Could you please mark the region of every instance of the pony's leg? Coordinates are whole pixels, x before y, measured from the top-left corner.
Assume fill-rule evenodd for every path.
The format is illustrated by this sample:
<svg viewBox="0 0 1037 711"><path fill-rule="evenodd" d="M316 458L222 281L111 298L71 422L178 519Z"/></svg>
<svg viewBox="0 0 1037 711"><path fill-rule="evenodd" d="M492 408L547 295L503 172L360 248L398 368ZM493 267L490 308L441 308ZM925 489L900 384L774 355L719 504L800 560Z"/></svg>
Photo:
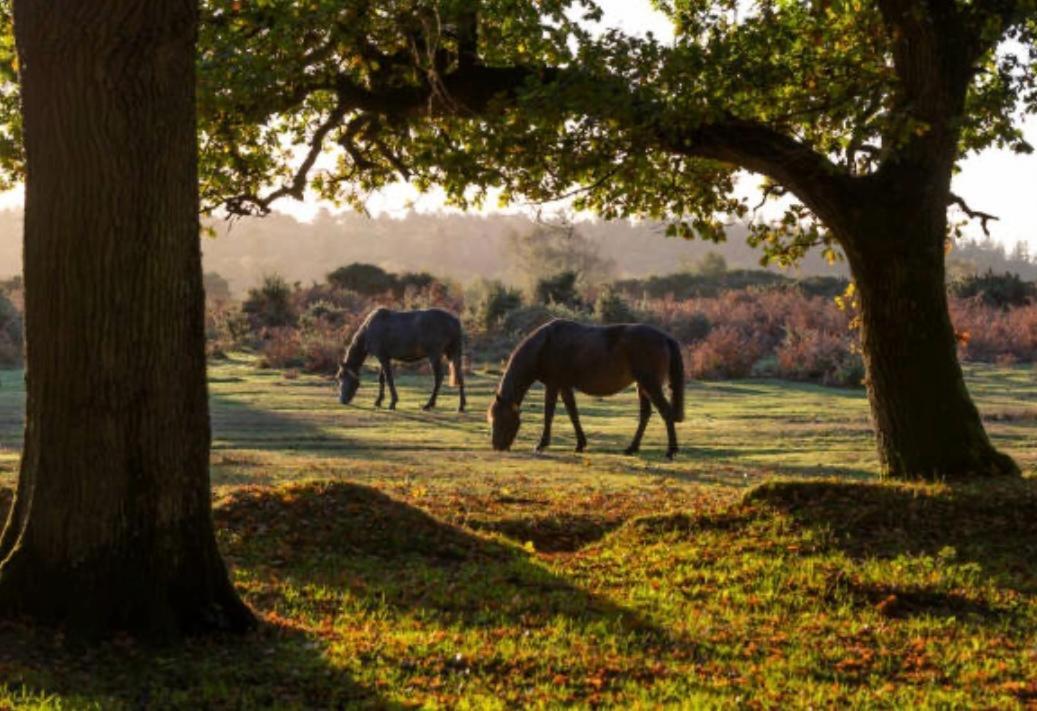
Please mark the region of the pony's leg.
<svg viewBox="0 0 1037 711"><path fill-rule="evenodd" d="M423 410L430 410L435 407L436 402L443 378L443 366L441 357L430 357L429 360L433 372L434 382L433 390L427 403L423 406Z"/></svg>
<svg viewBox="0 0 1037 711"><path fill-rule="evenodd" d="M562 399L573 425L577 441L575 452L581 452L585 449L587 442L586 437L580 424L579 417L574 394L572 388L562 388L561 393Z"/></svg>
<svg viewBox="0 0 1037 711"><path fill-rule="evenodd" d="M459 397L458 412L464 412L466 405L465 385L464 380L462 359L460 355L455 355L452 360L453 368L457 385L459 389Z"/></svg>
<svg viewBox="0 0 1037 711"><path fill-rule="evenodd" d="M672 459L678 450L674 420L672 416L672 410L663 393L661 386L657 383L645 386L646 391L665 422L667 431L668 443L666 455L667 459Z"/></svg>
<svg viewBox="0 0 1037 711"><path fill-rule="evenodd" d="M549 446L551 438L551 428L556 406L558 394L558 389L553 387L547 387L545 391L544 418L543 432L540 440L535 449L536 452L541 452Z"/></svg>
<svg viewBox="0 0 1037 711"><path fill-rule="evenodd" d="M652 403L650 398L643 388L638 386L638 393L640 406L639 421L634 437L631 443L625 450L625 454L630 455L637 453L639 450L641 441L652 412Z"/></svg>
<svg viewBox="0 0 1037 711"><path fill-rule="evenodd" d="M386 378L384 369L379 368L379 377L378 375L379 388L377 397L373 405L380 408L384 399L384 395Z"/></svg>
<svg viewBox="0 0 1037 711"><path fill-rule="evenodd" d="M395 409L398 400L398 396L394 381L391 365L391 361L387 358L379 358L380 365L390 392L390 401L388 407L390 410Z"/></svg>

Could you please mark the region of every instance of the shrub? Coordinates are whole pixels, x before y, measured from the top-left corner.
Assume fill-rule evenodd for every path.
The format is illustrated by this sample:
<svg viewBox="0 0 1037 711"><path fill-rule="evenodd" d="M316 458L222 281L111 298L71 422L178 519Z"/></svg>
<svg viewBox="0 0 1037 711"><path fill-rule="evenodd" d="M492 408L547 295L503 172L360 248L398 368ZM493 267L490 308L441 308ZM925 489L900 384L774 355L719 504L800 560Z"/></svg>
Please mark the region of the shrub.
<svg viewBox="0 0 1037 711"><path fill-rule="evenodd" d="M307 330L328 326L340 327L346 323L351 314L350 310L325 299L319 299L308 304L299 319L300 328Z"/></svg>
<svg viewBox="0 0 1037 711"><path fill-rule="evenodd" d="M246 299L242 306L243 312L248 315L255 331L263 328L281 328L293 325L296 321L297 316L292 302L293 290L283 278L277 275L269 275L264 278L262 286L250 290Z"/></svg>
<svg viewBox="0 0 1037 711"><path fill-rule="evenodd" d="M594 305L594 317L598 322L606 324L635 322L639 320L638 315L618 291L610 285L600 291Z"/></svg>
<svg viewBox="0 0 1037 711"><path fill-rule="evenodd" d="M0 293L0 367L19 367L23 361L23 321L21 312L7 295Z"/></svg>
<svg viewBox="0 0 1037 711"><path fill-rule="evenodd" d="M683 343L694 343L702 340L708 336L712 328L712 324L709 318L704 314L700 312L693 312L687 316L674 321L669 330L671 334L679 341Z"/></svg>
<svg viewBox="0 0 1037 711"><path fill-rule="evenodd" d="M1008 308L1014 306L1023 306L1037 301L1037 286L1032 282L1025 281L1017 274L1010 273L996 274L989 269L986 273L970 275L952 283L949 288L952 295L962 298L980 298L986 305L1002 308Z"/></svg>
<svg viewBox="0 0 1037 711"><path fill-rule="evenodd" d="M208 357L225 357L228 352L248 345L252 335L252 329L248 316L235 306L225 302L217 302L206 309L206 345Z"/></svg>
<svg viewBox="0 0 1037 711"><path fill-rule="evenodd" d="M259 368L276 368L280 369L301 367L304 363L301 350L301 339L300 332L296 329L284 327L269 329L266 339L260 348L260 355Z"/></svg>
<svg viewBox="0 0 1037 711"><path fill-rule="evenodd" d="M789 330L785 340L775 352L781 377L794 380L822 381L835 372L850 351L847 333L839 334L817 329Z"/></svg>
<svg viewBox="0 0 1037 711"><path fill-rule="evenodd" d="M730 325L723 325L711 331L705 339L689 349L687 370L690 377L697 379L718 379L749 377L753 366L763 354L758 342L745 334L739 329Z"/></svg>
<svg viewBox="0 0 1037 711"><path fill-rule="evenodd" d="M581 306L581 300L576 288L578 274L573 271L564 271L553 276L538 279L534 288L534 300L541 304L558 304L573 307Z"/></svg>
<svg viewBox="0 0 1037 711"><path fill-rule="evenodd" d="M540 326L554 318L555 314L549 307L539 304L533 304L510 310L506 315L501 323L500 330L504 333L511 336L524 337Z"/></svg>
<svg viewBox="0 0 1037 711"><path fill-rule="evenodd" d="M337 269L329 273L326 278L329 284L337 288L355 292L367 296L373 296L397 290L397 278L376 265L357 262Z"/></svg>
<svg viewBox="0 0 1037 711"><path fill-rule="evenodd" d="M499 281L482 280L470 290L470 294L466 300L467 311L466 317L476 329L485 332L495 331L499 327L506 314L522 305L522 296L520 292L507 287Z"/></svg>

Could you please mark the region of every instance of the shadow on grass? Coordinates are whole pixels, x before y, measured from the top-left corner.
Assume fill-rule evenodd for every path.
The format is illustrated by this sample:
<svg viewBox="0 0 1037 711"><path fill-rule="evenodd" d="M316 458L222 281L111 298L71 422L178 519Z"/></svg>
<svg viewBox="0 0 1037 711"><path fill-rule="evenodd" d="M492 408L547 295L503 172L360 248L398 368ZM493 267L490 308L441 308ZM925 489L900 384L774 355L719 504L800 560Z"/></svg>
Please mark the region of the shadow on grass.
<svg viewBox="0 0 1037 711"><path fill-rule="evenodd" d="M66 643L59 630L33 627L17 622L0 620L0 706L4 706L4 695L11 695L15 706L114 708L397 708L377 693L357 683L347 671L326 662L319 641L288 624L262 623L256 632L243 636L217 636L187 640L179 646L152 648L118 637L109 642L83 649ZM0 489L0 513L5 517L12 498L10 490Z"/></svg>
<svg viewBox="0 0 1037 711"><path fill-rule="evenodd" d="M476 535L368 487L347 483L320 482L274 489L254 489L237 492L215 512L218 527L229 533L223 549L237 564L277 581L273 589L347 589L366 606L393 614L410 613L430 616L441 626L487 627L518 626L526 629L548 624L560 616L579 625L612 627L654 638L669 638L637 614L571 585L535 562L521 549ZM333 614L340 604L336 598L324 613ZM279 592L270 600L261 602L261 606L278 604Z"/></svg>
<svg viewBox="0 0 1037 711"><path fill-rule="evenodd" d="M786 514L799 524L829 532L832 544L854 559L891 558L903 555L953 556L954 560L975 563L999 586L1029 592L1037 592L1037 479L993 481L960 486L926 487L880 483L834 482L830 481L776 482L765 484L746 494L746 502L766 505Z"/></svg>
<svg viewBox="0 0 1037 711"><path fill-rule="evenodd" d="M302 451L352 448L357 445L355 441L338 433L330 433L321 427L319 422L304 414L297 415L273 410L260 409L248 404L213 393L210 397L210 408L213 428L214 450L227 449L249 449Z"/></svg>

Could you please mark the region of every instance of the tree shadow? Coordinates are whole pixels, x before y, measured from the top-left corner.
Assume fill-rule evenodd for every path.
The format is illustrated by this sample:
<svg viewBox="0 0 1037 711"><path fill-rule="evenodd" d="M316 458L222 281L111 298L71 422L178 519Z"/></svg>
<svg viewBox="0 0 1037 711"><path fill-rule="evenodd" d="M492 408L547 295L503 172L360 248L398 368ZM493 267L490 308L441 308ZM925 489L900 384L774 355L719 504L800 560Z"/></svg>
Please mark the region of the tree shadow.
<svg viewBox="0 0 1037 711"><path fill-rule="evenodd" d="M855 560L904 556L952 556L954 560L977 564L997 586L1030 593L1037 592L1037 478L1008 481L993 481L957 486L926 487L902 484L823 481L773 482L758 487L747 495L746 502L763 504L786 514L802 525L827 532L830 543Z"/></svg>
<svg viewBox="0 0 1037 711"><path fill-rule="evenodd" d="M210 394L210 408L213 432L213 450L232 449L325 451L356 448L357 441L339 434L325 430L311 412L295 415L290 412L258 408L248 403L216 394Z"/></svg>
<svg viewBox="0 0 1037 711"><path fill-rule="evenodd" d="M574 586L537 563L521 548L479 536L369 487L343 482L316 482L273 489L246 489L237 491L215 510L217 526L228 533L223 548L232 561L255 571L296 589L345 589L372 606L383 606L396 613L416 612L433 617L439 625L470 627L513 625L535 627L561 615L580 627L604 623L651 639L670 640L670 636L636 613ZM592 534L600 538L600 528Z"/></svg>
<svg viewBox="0 0 1037 711"><path fill-rule="evenodd" d="M152 647L118 635L106 643L86 646L66 640L59 629L31 626L19 621L0 620L0 695L13 694L17 705L44 706L65 700L71 707L152 709L157 708L328 708L386 709L401 708L356 681L347 671L327 661L322 640L286 624L261 622L256 632L241 636L219 635L188 639L178 645ZM0 514L6 515L12 497L10 490L0 489Z"/></svg>

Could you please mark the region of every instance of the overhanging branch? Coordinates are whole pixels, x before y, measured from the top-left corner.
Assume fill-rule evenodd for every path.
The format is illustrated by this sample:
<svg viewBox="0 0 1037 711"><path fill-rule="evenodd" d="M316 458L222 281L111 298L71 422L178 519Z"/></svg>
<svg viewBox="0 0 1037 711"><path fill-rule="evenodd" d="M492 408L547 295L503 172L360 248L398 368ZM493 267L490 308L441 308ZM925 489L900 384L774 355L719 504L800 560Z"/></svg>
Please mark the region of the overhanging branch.
<svg viewBox="0 0 1037 711"><path fill-rule="evenodd" d="M953 204L958 206L971 220L979 219L983 231L986 236L990 238L990 233L988 225L989 221L999 221L999 217L989 213L972 209L963 198L952 192L949 196L949 200L948 204Z"/></svg>

